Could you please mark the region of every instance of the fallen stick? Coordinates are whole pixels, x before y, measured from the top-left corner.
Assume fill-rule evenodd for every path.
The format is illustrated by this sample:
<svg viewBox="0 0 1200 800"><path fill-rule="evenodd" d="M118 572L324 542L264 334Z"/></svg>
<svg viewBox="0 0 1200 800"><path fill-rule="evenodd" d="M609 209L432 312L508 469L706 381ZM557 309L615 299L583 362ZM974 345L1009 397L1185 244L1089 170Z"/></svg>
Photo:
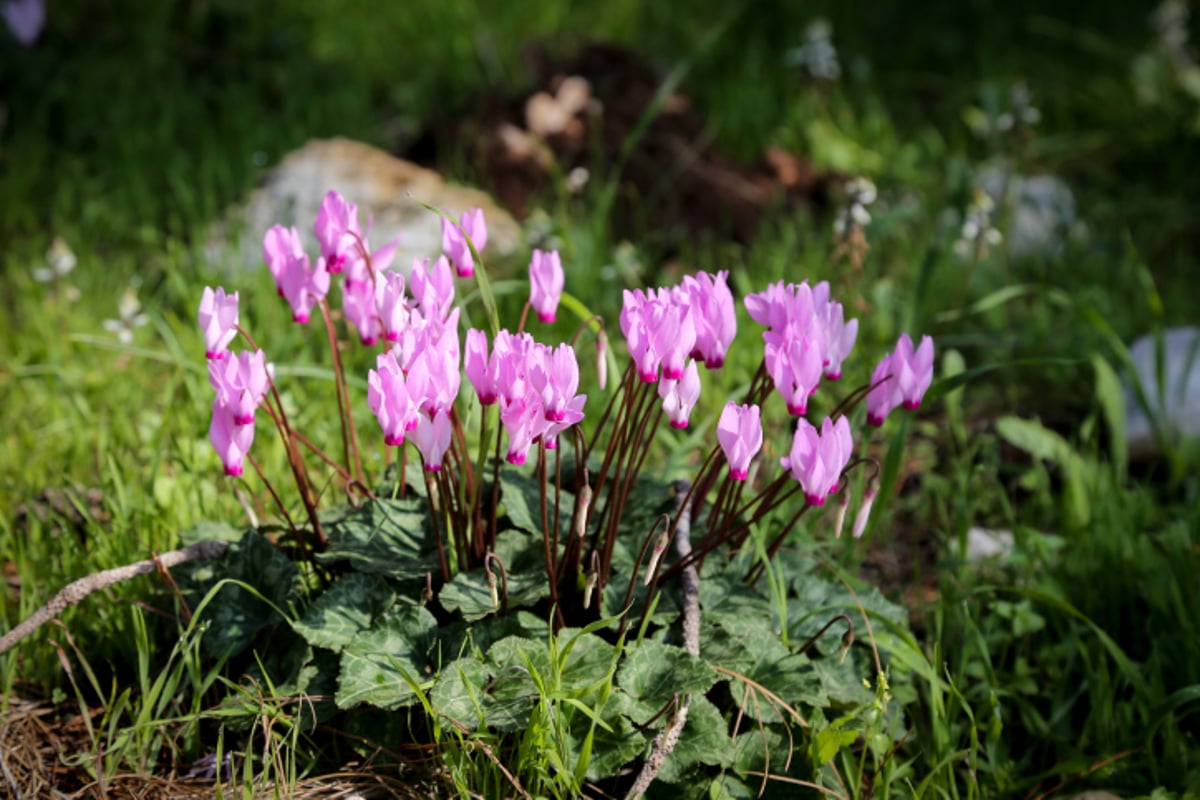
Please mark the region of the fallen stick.
<svg viewBox="0 0 1200 800"><path fill-rule="evenodd" d="M641 771L626 796L625 800L637 800L645 794L666 760L677 744L686 722L690 705L690 695L682 695L674 712L656 738ZM684 649L692 655L699 656L700 611L699 606L699 573L693 564L682 569L681 578L683 593L683 631ZM676 527L675 546L681 560L686 560L692 550L690 538L690 523L691 507L686 502L689 487L684 482L675 488L684 505L678 509L679 519Z"/></svg>
<svg viewBox="0 0 1200 800"><path fill-rule="evenodd" d="M0 654L4 653L20 641L57 616L68 607L78 603L92 593L129 579L163 569L169 569L190 561L214 559L224 555L230 543L226 541L205 540L180 549L170 551L154 558L93 574L77 580L68 585L31 616L0 637Z"/></svg>

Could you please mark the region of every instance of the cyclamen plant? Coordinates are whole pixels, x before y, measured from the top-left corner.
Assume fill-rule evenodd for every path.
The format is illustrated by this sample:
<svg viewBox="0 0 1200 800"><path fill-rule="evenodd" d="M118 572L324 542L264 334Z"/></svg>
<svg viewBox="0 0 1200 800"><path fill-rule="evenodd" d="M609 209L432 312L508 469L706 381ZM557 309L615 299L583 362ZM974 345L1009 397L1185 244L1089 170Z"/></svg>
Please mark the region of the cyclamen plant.
<svg viewBox="0 0 1200 800"><path fill-rule="evenodd" d="M686 428L702 391L699 368L720 369L737 331L734 299L724 272L686 276L680 286L626 291L619 321L631 360L619 386L611 395L589 442L580 428L588 401L580 392L579 337L594 332L596 364L603 387L607 342L602 319L587 317L571 343L543 344L523 329L531 308L542 322L554 321L565 284L559 253L534 251L529 271L531 294L516 331L467 329L463 346L453 277L472 277L487 234L481 211L469 211L456 223L443 219L443 254L433 261L416 260L407 276L391 268L397 241L372 251L354 205L332 190L323 200L314 228L320 251L314 267L295 229L274 226L264 237L263 256L297 324L306 324L314 308L321 312L333 354L344 441L341 461L327 455L291 427L275 390L272 367L238 325L238 295L206 287L198 310L215 394L210 438L229 476L241 476L253 440L256 408L264 407L281 434L308 513L310 531L288 519L306 552L326 545L303 449L314 451L350 490L371 498L354 432L352 401L341 366L328 296L332 275L342 276L342 312L364 346L381 348L367 377L367 405L378 421L386 448L400 448L400 467L407 462L406 442L411 442L424 468L424 482L434 511L441 584L461 572L494 562L501 505L499 471L502 460L521 467L534 455L542 516L546 577L557 626L572 618L613 580L612 558L623 509L663 415L674 428ZM660 566L668 576L723 546L739 549L753 523L802 492L806 511L845 489L847 471L874 462L855 456L849 412L865 398L868 423L878 427L896 406L917 409L932 379L933 343L927 335L916 348L906 333L875 368L870 382L817 424L806 419L810 397L826 382L837 381L857 339L858 320L846 321L843 306L830 297L829 284L778 283L744 298L751 319L765 327L762 363L746 397L726 405L715 430L716 443L688 489L691 519L704 521L691 553L668 565L653 557L644 579L649 583ZM792 440L777 476L744 503L741 497L763 443L762 413L773 387L794 419ZM464 370L480 407L480 452L472 460L463 423L475 410L460 390ZM564 490L559 459L551 482L546 461L565 441L574 451L576 465ZM852 533L862 535L876 490L877 466L873 471ZM559 531L557 510L565 490L575 495L570 531ZM665 549L667 528L649 532L641 552ZM227 348L240 331L254 350L233 355ZM494 428L496 453L489 465L483 446ZM843 498L836 522L839 535L847 504ZM790 525L769 544L774 554Z"/></svg>

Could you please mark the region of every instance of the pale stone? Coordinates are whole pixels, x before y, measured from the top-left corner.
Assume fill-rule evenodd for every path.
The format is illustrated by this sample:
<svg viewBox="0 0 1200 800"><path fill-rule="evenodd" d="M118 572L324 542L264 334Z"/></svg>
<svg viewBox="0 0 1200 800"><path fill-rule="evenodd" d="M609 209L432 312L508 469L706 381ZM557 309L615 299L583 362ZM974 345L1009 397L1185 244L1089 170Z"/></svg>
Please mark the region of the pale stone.
<svg viewBox="0 0 1200 800"><path fill-rule="evenodd" d="M997 558L1002 559L1010 556L1014 548L1014 536L1011 531L971 527L967 533L967 537L965 559L969 562L974 563L988 559Z"/></svg>
<svg viewBox="0 0 1200 800"><path fill-rule="evenodd" d="M358 206L361 224L373 223L368 236L371 247L378 249L399 235L400 241L392 266L407 273L414 258L431 258L441 254L441 222L439 216L421 205L428 204L457 220L468 208L482 208L488 229L488 242L482 258L512 254L522 242L520 225L482 190L448 183L438 173L394 156L370 145L344 138L313 140L290 154L269 172L245 206L236 210L212 234L209 244L209 257L218 263L236 260L239 267L263 265L261 245L265 232L274 224L296 227L315 261L317 249L313 226L320 203L331 188Z"/></svg>
<svg viewBox="0 0 1200 800"><path fill-rule="evenodd" d="M1178 327L1163 331L1163 391L1160 395L1157 377L1155 336L1151 333L1141 337L1130 346L1129 355L1133 365L1133 375L1128 378L1125 389L1126 419L1125 434L1129 456L1137 461L1161 456L1161 448L1149 416L1139 400L1135 386L1140 385L1151 414L1160 416L1167 436L1173 438L1185 437L1200 438L1200 327Z"/></svg>

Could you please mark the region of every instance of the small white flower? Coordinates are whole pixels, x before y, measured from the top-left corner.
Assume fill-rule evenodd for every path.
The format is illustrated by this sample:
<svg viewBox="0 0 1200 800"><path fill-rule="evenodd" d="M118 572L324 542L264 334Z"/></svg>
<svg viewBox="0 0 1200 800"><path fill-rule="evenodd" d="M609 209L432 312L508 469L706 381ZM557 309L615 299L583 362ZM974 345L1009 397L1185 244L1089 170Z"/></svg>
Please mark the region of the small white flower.
<svg viewBox="0 0 1200 800"><path fill-rule="evenodd" d="M60 236L56 236L46 254L47 267L40 267L32 270L32 276L35 281L42 283L47 283L66 276L75 268L77 260L75 255L69 246Z"/></svg>
<svg viewBox="0 0 1200 800"><path fill-rule="evenodd" d="M869 178L859 177L852 180L846 185L847 199L847 205L834 220L834 232L840 236L844 234L852 227L863 228L871 222L871 216L866 206L873 204L877 197L877 190L874 184Z"/></svg>
<svg viewBox="0 0 1200 800"><path fill-rule="evenodd" d="M810 23L805 31L803 44L789 51L786 56L787 63L794 67L803 67L812 76L819 79L833 81L840 77L841 71L836 49L832 43L832 26L825 18L817 18Z"/></svg>
<svg viewBox="0 0 1200 800"><path fill-rule="evenodd" d="M147 315L141 313L141 307L134 289L130 288L125 291L118 305L118 319L110 319L102 321L104 329L116 335L119 342L127 345L133 343L134 331L138 328L144 326L148 321Z"/></svg>
<svg viewBox="0 0 1200 800"><path fill-rule="evenodd" d="M971 201L967 208L960 230L958 239L953 243L953 251L961 258L977 257L982 258L986 256L989 248L999 245L1003 239L1001 232L990 223L995 204L990 195L977 186L973 193Z"/></svg>

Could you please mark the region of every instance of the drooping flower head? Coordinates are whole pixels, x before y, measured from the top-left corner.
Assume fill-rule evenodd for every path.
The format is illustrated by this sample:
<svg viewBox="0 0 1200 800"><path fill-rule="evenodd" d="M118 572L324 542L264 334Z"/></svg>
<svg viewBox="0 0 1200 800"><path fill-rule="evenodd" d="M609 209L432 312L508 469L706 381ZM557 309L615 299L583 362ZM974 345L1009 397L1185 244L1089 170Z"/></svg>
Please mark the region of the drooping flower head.
<svg viewBox="0 0 1200 800"><path fill-rule="evenodd" d="M243 351L235 358L208 361L210 382L216 393L218 403L229 410L235 423L239 425L253 424L256 409L269 388L273 366L265 363L265 355L261 349L253 352Z"/></svg>
<svg viewBox="0 0 1200 800"><path fill-rule="evenodd" d="M695 360L689 359L682 378L678 381L664 378L659 381L658 392L663 401L663 410L667 417L672 428L683 429L687 428L691 411L698 401L701 391L701 384Z"/></svg>
<svg viewBox="0 0 1200 800"><path fill-rule="evenodd" d="M414 259L412 270L410 276L410 286L413 297L421 309L426 318L436 316L444 319L453 304L455 296L452 268L446 256L441 256L431 264L428 260Z"/></svg>
<svg viewBox="0 0 1200 800"><path fill-rule="evenodd" d="M693 358L703 361L707 368L714 369L721 367L728 349L736 335L737 325L733 298L727 284L728 271L720 271L715 276L702 271L693 276L684 276L682 290L692 308L696 332L695 346L690 354Z"/></svg>
<svg viewBox="0 0 1200 800"><path fill-rule="evenodd" d="M235 477L243 474L243 462L253 442L255 428L253 424L239 424L234 421L233 412L220 402L219 398L214 400L209 433L210 442L221 460L226 475Z"/></svg>
<svg viewBox="0 0 1200 800"><path fill-rule="evenodd" d="M876 367L872 375L871 388L866 397L868 423L876 427L882 426L887 414L900 405L915 411L932 382L934 351L932 337L924 336L915 351L909 335L902 334L893 352L885 356Z"/></svg>
<svg viewBox="0 0 1200 800"><path fill-rule="evenodd" d="M418 410L408 391L404 377L392 351L377 355L377 368L368 372L368 406L376 416L385 435L385 444L392 446L403 445L406 432L416 429L418 422Z"/></svg>
<svg viewBox="0 0 1200 800"><path fill-rule="evenodd" d="M309 256L304 250L297 229L275 224L265 235L263 246L264 259L276 283L279 295L287 300L293 312L293 320L301 324L307 324L313 307L326 296L331 281L323 259L319 259L315 268L310 268Z"/></svg>
<svg viewBox="0 0 1200 800"><path fill-rule="evenodd" d="M46 17L45 0L5 0L0 6L0 14L18 42L25 47L31 47L37 40L44 26Z"/></svg>
<svg viewBox="0 0 1200 800"><path fill-rule="evenodd" d="M447 219L442 218L442 247L444 253L453 265L459 277L471 277L474 273L474 260L468 240L475 248L476 252L482 252L487 242L487 230L481 209L472 209L463 214L458 225Z"/></svg>
<svg viewBox="0 0 1200 800"><path fill-rule="evenodd" d="M423 413L418 415L419 422L411 437L421 456L426 470L432 472L441 471L443 457L450 445L452 430L452 425L447 412L439 410L431 417Z"/></svg>
<svg viewBox="0 0 1200 800"><path fill-rule="evenodd" d="M351 258L357 258L361 233L356 205L347 201L340 193L330 190L324 198L319 209L314 227L314 231L320 247L321 256L325 261L326 269L332 274L341 274Z"/></svg>
<svg viewBox="0 0 1200 800"><path fill-rule="evenodd" d="M558 250L546 252L534 249L529 269L529 276L531 288L530 303L542 323L553 323L556 318L556 312L564 287L564 274Z"/></svg>
<svg viewBox="0 0 1200 800"><path fill-rule="evenodd" d="M376 310L386 339L391 342L398 342L408 325L409 312L405 290L405 281L404 276L391 270L383 270L376 277L374 288Z"/></svg>
<svg viewBox="0 0 1200 800"><path fill-rule="evenodd" d="M736 480L745 480L748 476L750 462L762 446L763 438L759 405L739 405L733 402L728 402L718 422L717 438L729 465L729 476Z"/></svg>
<svg viewBox="0 0 1200 800"><path fill-rule="evenodd" d="M204 288L198 311L198 320L205 339L206 358L210 360L220 360L226 355L228 346L237 335L239 297L237 292L227 296L222 286L214 290L210 287Z"/></svg>
<svg viewBox="0 0 1200 800"><path fill-rule="evenodd" d="M845 416L840 416L835 423L828 417L823 421L820 432L803 417L797 419L797 426L790 454L781 459L781 463L802 486L807 504L817 506L823 505L827 496L836 492L841 473L849 462L853 446L849 422Z"/></svg>

